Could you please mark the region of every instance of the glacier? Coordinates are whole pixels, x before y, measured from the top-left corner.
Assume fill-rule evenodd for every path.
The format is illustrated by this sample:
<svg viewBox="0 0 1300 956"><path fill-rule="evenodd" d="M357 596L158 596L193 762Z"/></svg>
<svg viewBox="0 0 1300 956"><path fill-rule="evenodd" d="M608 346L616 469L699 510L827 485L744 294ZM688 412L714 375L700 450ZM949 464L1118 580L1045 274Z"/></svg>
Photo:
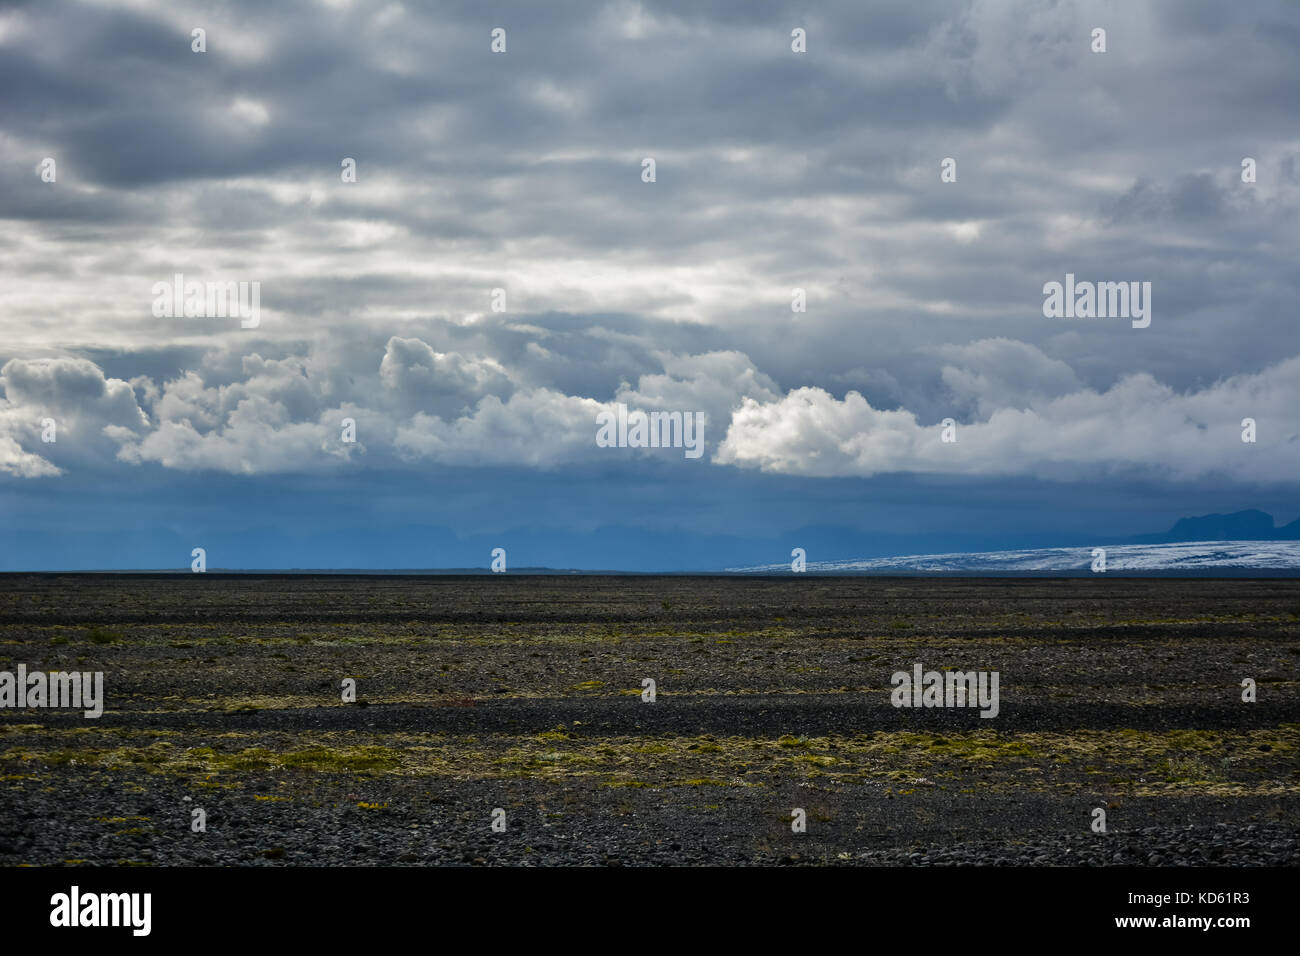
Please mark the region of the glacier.
<svg viewBox="0 0 1300 956"><path fill-rule="evenodd" d="M1105 545L1107 573L1202 573L1215 570L1300 571L1300 540L1274 541L1215 541L1130 545ZM1091 573L1093 546L1001 551L918 555L827 561L807 560L807 571L823 573L1033 573ZM792 573L789 561L784 563L725 569L737 573Z"/></svg>

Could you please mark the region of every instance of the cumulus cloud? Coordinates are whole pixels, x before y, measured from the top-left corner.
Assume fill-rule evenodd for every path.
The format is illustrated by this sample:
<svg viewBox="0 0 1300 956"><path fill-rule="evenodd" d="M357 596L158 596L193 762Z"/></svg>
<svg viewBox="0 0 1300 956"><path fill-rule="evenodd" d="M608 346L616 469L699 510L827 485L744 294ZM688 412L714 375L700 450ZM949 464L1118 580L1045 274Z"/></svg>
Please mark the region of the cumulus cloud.
<svg viewBox="0 0 1300 956"><path fill-rule="evenodd" d="M201 372L193 369L162 385L152 403L154 426L146 435L113 433L120 443L119 459L134 464L155 462L169 469L218 471L241 474L293 471L345 462L366 452L365 441L342 442L342 419L348 417L382 421L384 416L368 413L354 404L334 402L334 383L328 375L312 375L316 362L312 357L295 355L271 360L254 353L241 359L240 380L216 385L207 385Z"/></svg>
<svg viewBox="0 0 1300 956"><path fill-rule="evenodd" d="M38 455L25 451L12 436L0 433L0 472L23 478L31 478L51 476L62 474L61 469Z"/></svg>
<svg viewBox="0 0 1300 956"><path fill-rule="evenodd" d="M878 411L855 391L840 400L819 387L799 388L775 401L746 400L733 418L716 461L780 473L813 476L868 476L891 471L960 474L1026 474L1073 480L1136 470L1179 481L1217 475L1244 482L1289 481L1300 466L1300 431L1293 423L1293 410L1300 393L1300 357L1289 359L1255 374L1235 375L1198 390L1178 392L1145 373L1128 376L1104 391L1085 389L1058 394L1023 387L1052 364L1039 355L1024 379L1008 384L968 368L948 367L944 374L981 408L982 419L957 425L955 442L942 442L940 423L919 421L910 411ZM1257 443L1241 441L1243 418L1257 420ZM1005 357L1021 351L1012 343L994 343L991 349ZM983 360L989 349L973 348L967 354ZM1016 404L993 406L1010 395Z"/></svg>
<svg viewBox="0 0 1300 956"><path fill-rule="evenodd" d="M494 465L532 467L545 467L593 456L597 414L605 406L593 399L568 396L544 388L515 394L504 402L495 396L485 397L470 414L450 422L424 413L416 413L410 422L397 430L396 447L409 460L458 465Z"/></svg>
<svg viewBox="0 0 1300 956"><path fill-rule="evenodd" d="M26 479L53 476L70 465L104 467L111 461L189 471L264 474L342 467L421 468L431 463L469 467L554 468L577 463L630 463L663 449L625 449L622 459L595 445L598 414L623 404L632 409L704 413L706 461L810 478L905 472L979 475L1026 474L1071 481L1132 470L1178 482L1216 476L1244 482L1290 481L1300 463L1300 431L1288 421L1300 392L1300 357L1181 392L1145 373L1123 377L1104 390L1087 387L1068 364L1026 343L999 337L929 350L920 357L931 361L958 430L956 443L941 442L940 422L908 408L878 408L853 389L840 398L815 385L783 391L742 352L659 353L660 368L602 394L582 395L547 386L515 386L497 363L437 350L419 338L390 338L370 363L359 357L347 387L320 367L333 364L319 355L244 356L233 367L226 352L161 384L116 380L85 359L12 360L0 370L0 470ZM41 443L41 422L50 416L59 423L59 443ZM1257 443L1240 441L1241 420L1257 420ZM343 419L356 422L357 442L342 441ZM456 400L440 413L435 399L449 396Z"/></svg>
<svg viewBox="0 0 1300 956"><path fill-rule="evenodd" d="M134 392L130 384L118 379L106 378L101 369L92 362L78 357L36 360L10 360L0 370L0 384L8 401L14 405L75 417L84 417L99 422L139 428L145 424L145 419L135 400Z"/></svg>
<svg viewBox="0 0 1300 956"><path fill-rule="evenodd" d="M704 414L706 448L710 440L710 428L726 422L747 393L776 397L773 382L756 370L746 356L732 351L697 355L659 354L664 371L641 375L635 384L623 382L611 398L601 399L566 394L547 387L516 391L504 401L494 394L481 399L473 411L449 422L420 412L397 431L396 446L407 460L430 459L450 464L550 467L576 462L611 461L610 450L596 446L597 418L602 411L616 414L619 403L633 410ZM638 459L645 456L682 457L662 449L630 448L619 450Z"/></svg>
<svg viewBox="0 0 1300 956"><path fill-rule="evenodd" d="M512 388L511 379L502 364L493 358L438 352L420 339L393 336L387 343L379 371L380 382L392 393L395 402L442 416L462 412L485 395L508 393Z"/></svg>
<svg viewBox="0 0 1300 956"><path fill-rule="evenodd" d="M624 383L617 392L614 401L627 404L629 408L662 409L703 412L711 427L725 426L741 398L775 399L781 392L772 379L755 368L748 356L736 351L720 351L696 355L659 354L665 371L641 375L635 386Z"/></svg>
<svg viewBox="0 0 1300 956"><path fill-rule="evenodd" d="M142 435L149 423L138 403L131 383L106 376L96 364L82 358L63 357L34 360L12 359L0 367L0 385L5 397L0 402L0 470L22 477L41 477L58 475L68 466L103 466L117 449L117 435Z"/></svg>
<svg viewBox="0 0 1300 956"><path fill-rule="evenodd" d="M7 472L32 477L58 473L41 455L38 433L41 415L55 412L68 430L67 448L80 449L88 429L96 432L100 454L133 465L153 463L172 470L262 474L346 466L420 467L429 462L464 466L553 467L569 463L615 460L595 443L598 414L624 404L634 409L703 413L709 428L722 428L746 395L775 400L780 390L741 353L726 350L695 355L660 352L658 368L595 395L578 395L550 386L517 386L498 361L477 356L436 350L420 338L390 337L379 356L351 355L342 367L332 351L266 357L257 353L239 357L224 349L211 351L201 364L160 383L144 376L131 383L105 377L99 367L84 358L9 362L1 379L9 396L0 412L11 439L4 447ZM344 418L355 422L356 442L342 441ZM633 459L665 452L648 449L624 449Z"/></svg>
<svg viewBox="0 0 1300 956"><path fill-rule="evenodd" d="M249 474L294 471L321 464L332 458L347 460L350 445L341 443L339 426L324 422L291 422L283 419L283 407L259 398L243 399L232 411L223 426L202 434L187 421L162 423L143 440L124 442L120 457L130 463L156 462L168 468Z"/></svg>

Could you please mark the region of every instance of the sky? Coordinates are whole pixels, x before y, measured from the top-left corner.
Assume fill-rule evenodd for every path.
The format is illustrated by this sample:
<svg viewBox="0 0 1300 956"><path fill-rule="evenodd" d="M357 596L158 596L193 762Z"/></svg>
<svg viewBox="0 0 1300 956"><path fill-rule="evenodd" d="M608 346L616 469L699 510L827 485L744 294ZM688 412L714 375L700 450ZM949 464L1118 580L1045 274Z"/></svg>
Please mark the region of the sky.
<svg viewBox="0 0 1300 956"><path fill-rule="evenodd" d="M1260 507L1284 524L1300 515L1300 328L1294 319L1300 276L1300 5L1288 2L707 2L101 2L0 3L0 570L187 568L197 547L214 568L486 568L500 546L512 567L695 571L782 561L801 546L810 561L1002 547L1081 545L1163 530L1183 516ZM1137 282L1150 320L1045 315L1046 284ZM700 422L701 454L598 434L618 407ZM189 283L249 283L249 311L166 314L174 275Z"/></svg>

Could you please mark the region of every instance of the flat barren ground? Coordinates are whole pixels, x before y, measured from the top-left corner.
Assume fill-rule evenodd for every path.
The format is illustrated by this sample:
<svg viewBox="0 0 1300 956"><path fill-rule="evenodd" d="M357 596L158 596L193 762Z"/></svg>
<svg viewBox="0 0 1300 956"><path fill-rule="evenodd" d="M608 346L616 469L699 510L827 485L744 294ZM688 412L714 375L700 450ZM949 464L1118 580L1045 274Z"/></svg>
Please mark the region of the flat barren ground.
<svg viewBox="0 0 1300 956"><path fill-rule="evenodd" d="M206 575L12 575L0 577L0 671L103 671L106 705L98 720L70 710L0 709L0 864L290 865L433 864L1298 864L1300 852L1300 580L979 579L500 576L388 577ZM895 708L890 701L892 673L923 669L999 672L999 714L989 720L975 708ZM1255 681L1257 702L1242 702L1244 677ZM643 679L655 680L656 701L643 702ZM343 682L355 680L356 702L343 702ZM806 817L806 832L791 831L796 808ZM194 832L195 809L204 811L206 831ZM504 833L491 828L496 809L504 811ZM1101 808L1107 832L1092 829Z"/></svg>

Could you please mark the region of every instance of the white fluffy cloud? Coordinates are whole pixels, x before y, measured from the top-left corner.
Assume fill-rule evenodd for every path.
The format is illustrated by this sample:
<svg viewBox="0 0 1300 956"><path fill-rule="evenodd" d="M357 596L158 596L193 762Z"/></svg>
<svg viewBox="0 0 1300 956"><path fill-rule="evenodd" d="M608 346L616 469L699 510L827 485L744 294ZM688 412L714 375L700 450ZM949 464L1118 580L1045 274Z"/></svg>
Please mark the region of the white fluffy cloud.
<svg viewBox="0 0 1300 956"><path fill-rule="evenodd" d="M634 409L703 412L711 425L704 438L715 441L746 394L774 400L780 392L742 353L660 354L662 371L646 374L599 398L572 394L549 386L516 386L497 360L435 349L421 339L392 337L378 360L358 358L350 371L339 372L338 356L313 354L268 358L255 354L234 360L228 351L212 351L202 368L189 370L159 384L143 376L133 384L106 378L96 365L82 358L10 363L5 369L7 396L0 422L9 422L0 451L5 471L27 478L55 474L58 468L41 456L38 425L43 409L54 408L69 425L67 448L74 453L90 422L98 432L102 458L137 465L155 463L168 469L249 474L296 472L370 462L376 466L421 467L431 464L549 468L575 462L610 462L611 453L595 445L598 413L623 403ZM662 449L622 449L624 457L673 454ZM343 419L356 422L356 443L342 441Z"/></svg>
<svg viewBox="0 0 1300 956"><path fill-rule="evenodd" d="M61 471L57 466L38 455L25 451L12 436L0 433L0 472L23 478L32 478L59 475Z"/></svg>
<svg viewBox="0 0 1300 956"><path fill-rule="evenodd" d="M876 410L856 391L839 400L821 388L800 388L775 401L746 400L734 416L715 461L780 473L815 476L865 476L888 472L937 472L959 474L1036 474L1042 477L1077 479L1136 468L1180 480L1219 475L1243 481L1292 481L1300 466L1300 433L1293 415L1300 398L1300 357L1288 359L1258 373L1233 376L1196 391L1177 392L1146 374L1129 375L1106 390L1080 389L1063 393L1041 374L1055 370L1052 360L1012 343L977 343L967 349L950 352L959 362L945 367L943 376L961 399L973 399L983 417L957 426L957 442L942 442L940 423L919 421L911 412ZM1247 417L1257 420L1257 442L1243 443L1241 421ZM1012 375L1002 360L1019 354L1024 360L1024 375ZM1068 367L1060 370L1061 383L1071 383ZM963 355L974 367L959 365Z"/></svg>
<svg viewBox="0 0 1300 956"><path fill-rule="evenodd" d="M411 461L430 460L441 464L546 467L593 456L597 413L606 406L593 399L570 396L544 388L516 393L504 402L494 396L485 397L472 412L451 422L420 412L397 431L396 444L399 453Z"/></svg>
<svg viewBox="0 0 1300 956"><path fill-rule="evenodd" d="M510 377L502 365L493 358L438 352L420 339L394 336L388 340L379 371L380 380L396 403L440 415L452 414L463 411L485 395L508 393L513 387Z"/></svg>
<svg viewBox="0 0 1300 956"><path fill-rule="evenodd" d="M208 470L247 474L292 471L338 464L365 453L366 445L359 434L357 443L342 442L342 419L367 416L354 405L334 401L332 377L320 372L313 357L296 356L270 360L256 354L241 358L241 381L209 386L200 372L193 369L162 385L152 405L156 425L146 436L112 433L121 441L119 459L131 463L157 462L167 468L186 470Z"/></svg>
<svg viewBox="0 0 1300 956"><path fill-rule="evenodd" d="M1220 475L1240 481L1290 481L1300 467L1300 430L1292 420L1300 399L1300 357L1184 392L1142 374L1126 376L1104 390L1085 388L1068 364L1022 342L998 338L929 350L958 424L956 443L942 443L940 422L920 419L911 409L877 409L855 390L839 398L813 385L783 392L741 352L660 353L661 368L600 396L575 395L551 386L515 386L495 360L436 350L418 338L393 338L346 393L322 356L242 357L234 369L217 353L210 368L188 371L163 384L109 378L88 359L11 360L0 372L0 470L25 479L52 476L67 468L154 463L169 469L255 474L349 466L422 467L428 464L550 468L572 463L619 461L595 444L597 414L623 403L632 408L706 413L705 454L713 463L800 476L868 476L880 473L1023 474L1074 480L1135 468L1178 480ZM48 416L58 422L58 444L40 442L41 421ZM1241 420L1257 421L1257 443L1241 442ZM357 443L342 442L344 418L356 421ZM665 454L663 450L626 448L624 457Z"/></svg>
<svg viewBox="0 0 1300 956"><path fill-rule="evenodd" d="M61 357L44 359L10 360L0 370L0 386L4 391L4 399L0 401L0 471L22 477L42 477L60 474L67 467L102 462L116 451L119 436L143 434L148 424L130 383L105 376L99 367L84 358ZM46 421L53 422L53 442L42 441Z"/></svg>

